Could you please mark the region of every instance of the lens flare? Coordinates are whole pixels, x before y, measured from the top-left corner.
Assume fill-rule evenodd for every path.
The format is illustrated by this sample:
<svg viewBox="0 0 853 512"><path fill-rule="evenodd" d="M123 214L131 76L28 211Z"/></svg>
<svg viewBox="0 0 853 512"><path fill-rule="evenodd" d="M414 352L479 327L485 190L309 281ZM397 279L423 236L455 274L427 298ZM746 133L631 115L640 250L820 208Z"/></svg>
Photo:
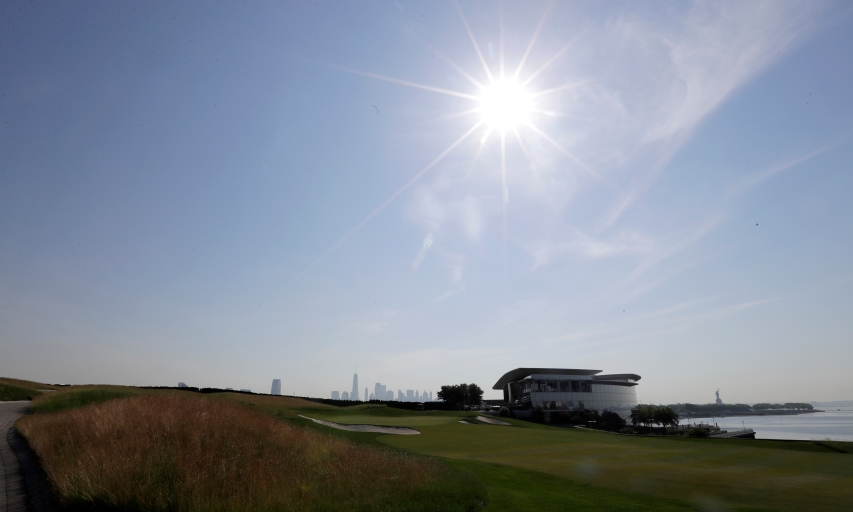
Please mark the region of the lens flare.
<svg viewBox="0 0 853 512"><path fill-rule="evenodd" d="M511 130L527 122L533 107L531 96L517 81L509 79L502 79L495 82L485 90L479 98L481 119L488 128L501 130Z"/></svg>

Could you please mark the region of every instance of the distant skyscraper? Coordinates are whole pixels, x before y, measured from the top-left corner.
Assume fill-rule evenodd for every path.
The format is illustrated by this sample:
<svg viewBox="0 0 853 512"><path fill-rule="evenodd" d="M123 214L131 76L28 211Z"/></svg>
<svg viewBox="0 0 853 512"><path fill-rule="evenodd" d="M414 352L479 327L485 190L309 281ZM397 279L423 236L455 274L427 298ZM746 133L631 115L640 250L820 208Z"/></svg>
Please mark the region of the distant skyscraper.
<svg viewBox="0 0 853 512"><path fill-rule="evenodd" d="M281 395L281 380L279 379L273 379L272 383L271 392L272 395Z"/></svg>
<svg viewBox="0 0 853 512"><path fill-rule="evenodd" d="M385 399L388 401L393 401L394 399L394 394L393 390L387 390Z"/></svg>
<svg viewBox="0 0 853 512"><path fill-rule="evenodd" d="M414 391L415 390L408 389L410 390L406 390L406 400L404 401L411 402L415 400Z"/></svg>
<svg viewBox="0 0 853 512"><path fill-rule="evenodd" d="M402 390L400 390L398 389L397 401L401 401L399 402L405 401L404 396Z"/></svg>
<svg viewBox="0 0 853 512"><path fill-rule="evenodd" d="M366 387L364 391L364 401L368 401L369 399L368 388Z"/></svg>
<svg viewBox="0 0 853 512"><path fill-rule="evenodd" d="M359 400L358 381L358 374L354 372L353 378L352 391L350 395L350 399L355 400Z"/></svg>
<svg viewBox="0 0 853 512"><path fill-rule="evenodd" d="M341 397L342 400L349 400L350 398L349 394L347 391L343 391L345 392L342 392Z"/></svg>
<svg viewBox="0 0 853 512"><path fill-rule="evenodd" d="M433 401L433 393L431 390L429 393L429 400L432 401Z"/></svg>
<svg viewBox="0 0 853 512"><path fill-rule="evenodd" d="M339 400L340 399L340 395L339 391L332 391L331 394L331 399L335 400Z"/></svg>

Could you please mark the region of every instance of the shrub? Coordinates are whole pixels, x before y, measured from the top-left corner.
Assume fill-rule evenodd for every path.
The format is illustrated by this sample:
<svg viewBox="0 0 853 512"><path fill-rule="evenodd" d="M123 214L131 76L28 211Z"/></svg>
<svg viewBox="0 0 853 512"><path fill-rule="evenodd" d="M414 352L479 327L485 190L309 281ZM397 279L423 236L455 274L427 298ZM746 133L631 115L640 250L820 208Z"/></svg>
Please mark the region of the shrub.
<svg viewBox="0 0 853 512"><path fill-rule="evenodd" d="M510 412L508 408L504 406L500 408L498 415L500 417L508 417L510 416Z"/></svg>
<svg viewBox="0 0 853 512"><path fill-rule="evenodd" d="M690 437L708 437L708 431L704 429L700 428L692 428L686 433Z"/></svg>
<svg viewBox="0 0 853 512"><path fill-rule="evenodd" d="M471 475L452 470L437 460L384 449L362 446L270 418L241 406L199 397L175 396L141 396L88 406L53 414L39 414L23 417L17 426L37 454L64 508L147 511L384 510L476 510L483 505L486 491Z"/></svg>

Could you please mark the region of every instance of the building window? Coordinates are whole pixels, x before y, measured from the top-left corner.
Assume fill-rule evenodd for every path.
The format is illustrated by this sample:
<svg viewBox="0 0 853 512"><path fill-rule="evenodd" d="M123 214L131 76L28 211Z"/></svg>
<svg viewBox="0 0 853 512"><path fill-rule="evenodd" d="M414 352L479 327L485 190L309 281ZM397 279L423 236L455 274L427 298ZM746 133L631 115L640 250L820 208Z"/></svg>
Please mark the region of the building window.
<svg viewBox="0 0 853 512"><path fill-rule="evenodd" d="M571 381L571 384L572 392L580 392L580 382L576 381Z"/></svg>
<svg viewBox="0 0 853 512"><path fill-rule="evenodd" d="M581 392L592 392L591 385L591 383L585 382L581 382Z"/></svg>
<svg viewBox="0 0 853 512"><path fill-rule="evenodd" d="M555 380L548 380L547 383L547 392L557 392L557 384Z"/></svg>
<svg viewBox="0 0 853 512"><path fill-rule="evenodd" d="M562 392L570 392L570 381L562 380L557 382L559 382L559 391Z"/></svg>

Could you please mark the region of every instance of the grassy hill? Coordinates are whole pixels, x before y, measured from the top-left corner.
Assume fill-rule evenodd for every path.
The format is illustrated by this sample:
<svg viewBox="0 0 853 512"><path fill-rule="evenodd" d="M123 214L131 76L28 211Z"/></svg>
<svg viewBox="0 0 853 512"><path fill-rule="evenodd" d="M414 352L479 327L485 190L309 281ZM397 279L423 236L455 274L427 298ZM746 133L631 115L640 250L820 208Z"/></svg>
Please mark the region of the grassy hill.
<svg viewBox="0 0 853 512"><path fill-rule="evenodd" d="M233 393L198 394L174 390L154 390L109 386L67 387L35 398L33 409L40 412L32 417L50 417L49 411L82 411L126 397L192 397L214 407L226 406L252 418L265 417L271 422L322 434L324 439L334 439L372 449L393 449L395 453L411 453L440 459L460 474L474 475L474 483L461 479L470 491L466 496L477 496L476 486L482 486L484 505L486 511L536 510L543 512L553 510L853 510L853 443L807 442L638 437L616 435L579 429L563 429L508 419L512 427L459 423L477 414L462 412L418 412L365 404L342 408L290 397ZM340 423L413 427L421 431L421 435L399 436L337 430L300 418L299 414ZM363 510L387 510L371 502ZM441 489L447 480L437 479L435 489Z"/></svg>

